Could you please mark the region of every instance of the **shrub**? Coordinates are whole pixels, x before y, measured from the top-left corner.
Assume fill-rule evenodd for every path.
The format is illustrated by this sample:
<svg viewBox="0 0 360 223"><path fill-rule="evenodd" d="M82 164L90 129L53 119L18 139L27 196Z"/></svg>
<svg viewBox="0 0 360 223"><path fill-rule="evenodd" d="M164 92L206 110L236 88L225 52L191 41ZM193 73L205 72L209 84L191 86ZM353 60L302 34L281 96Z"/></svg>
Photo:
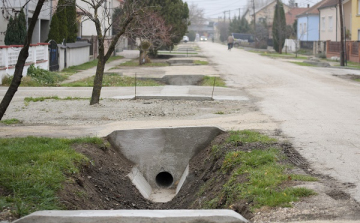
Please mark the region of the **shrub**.
<svg viewBox="0 0 360 223"><path fill-rule="evenodd" d="M63 77L53 72L51 72L47 70L41 69L40 67L36 67L32 64L28 69L27 75L33 79L35 79L39 84L47 86L51 86L64 79Z"/></svg>

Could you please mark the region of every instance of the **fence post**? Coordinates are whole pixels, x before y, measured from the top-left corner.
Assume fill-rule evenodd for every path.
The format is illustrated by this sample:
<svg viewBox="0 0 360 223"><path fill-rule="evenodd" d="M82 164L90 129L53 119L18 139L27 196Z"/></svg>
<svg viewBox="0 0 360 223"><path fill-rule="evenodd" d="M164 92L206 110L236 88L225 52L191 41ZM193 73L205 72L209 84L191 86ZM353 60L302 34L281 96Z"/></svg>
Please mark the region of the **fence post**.
<svg viewBox="0 0 360 223"><path fill-rule="evenodd" d="M327 55L329 52L329 50L330 40L327 40L326 42L326 58L328 58L328 55Z"/></svg>
<svg viewBox="0 0 360 223"><path fill-rule="evenodd" d="M358 50L357 48L358 52L358 63L360 63L360 44L358 44Z"/></svg>

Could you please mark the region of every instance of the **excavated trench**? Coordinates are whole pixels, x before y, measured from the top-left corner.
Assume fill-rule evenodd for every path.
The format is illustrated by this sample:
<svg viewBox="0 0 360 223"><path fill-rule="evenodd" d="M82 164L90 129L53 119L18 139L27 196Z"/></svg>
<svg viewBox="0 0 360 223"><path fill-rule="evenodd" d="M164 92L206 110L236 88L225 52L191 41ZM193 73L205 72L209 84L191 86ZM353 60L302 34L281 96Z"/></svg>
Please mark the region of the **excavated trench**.
<svg viewBox="0 0 360 223"><path fill-rule="evenodd" d="M119 152L135 164L128 176L139 191L143 197L154 202L168 202L179 192L189 173L189 160L193 157L200 151L210 144L213 139L223 131L215 127L182 127L180 128L135 129L131 130L121 130L112 132L107 138L113 147Z"/></svg>

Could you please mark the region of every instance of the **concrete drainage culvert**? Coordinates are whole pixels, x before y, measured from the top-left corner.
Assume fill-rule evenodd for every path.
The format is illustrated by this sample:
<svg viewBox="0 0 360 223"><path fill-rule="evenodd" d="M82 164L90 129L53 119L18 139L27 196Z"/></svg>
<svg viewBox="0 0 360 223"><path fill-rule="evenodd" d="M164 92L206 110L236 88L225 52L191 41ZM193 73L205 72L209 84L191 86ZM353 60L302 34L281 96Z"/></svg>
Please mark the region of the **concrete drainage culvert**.
<svg viewBox="0 0 360 223"><path fill-rule="evenodd" d="M155 202L168 202L178 193L184 183L186 178L189 173L189 160L200 151L210 144L213 139L223 131L215 127L183 127L181 128L169 128L147 129L123 130L115 131L108 136L109 141L118 151L135 164L131 172L128 176L139 191L145 198Z"/></svg>

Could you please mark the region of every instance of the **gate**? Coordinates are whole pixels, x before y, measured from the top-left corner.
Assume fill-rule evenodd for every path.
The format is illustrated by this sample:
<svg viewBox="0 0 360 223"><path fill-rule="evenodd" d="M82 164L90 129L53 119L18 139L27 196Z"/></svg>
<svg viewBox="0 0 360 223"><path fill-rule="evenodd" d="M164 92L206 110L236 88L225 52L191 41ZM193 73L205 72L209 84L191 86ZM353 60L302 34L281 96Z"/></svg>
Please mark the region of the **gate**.
<svg viewBox="0 0 360 223"><path fill-rule="evenodd" d="M52 39L49 43L49 70L51 71L55 71L59 70L58 52L58 48L57 43L53 40Z"/></svg>

